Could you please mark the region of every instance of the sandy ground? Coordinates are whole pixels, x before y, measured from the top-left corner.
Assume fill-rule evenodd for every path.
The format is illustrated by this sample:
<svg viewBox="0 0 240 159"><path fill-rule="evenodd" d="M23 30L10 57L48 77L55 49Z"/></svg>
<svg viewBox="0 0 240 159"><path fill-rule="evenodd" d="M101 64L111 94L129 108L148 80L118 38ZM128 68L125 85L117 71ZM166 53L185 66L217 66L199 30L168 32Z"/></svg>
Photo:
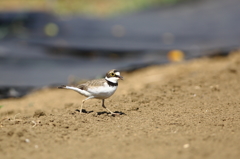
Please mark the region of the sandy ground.
<svg viewBox="0 0 240 159"><path fill-rule="evenodd" d="M21 99L8 99L0 101L0 159L16 158L20 159L31 158L39 159L46 158L124 158L166 158L170 159L191 158L216 158L221 159L240 158L240 52L225 57L203 58L181 63L170 64L162 66L153 66L129 73L123 73L125 80L120 82L118 90L110 99L106 100L106 104L111 110L125 113L115 117L108 115L102 107L100 100L90 100L86 102L84 108L88 113L80 114L75 110L79 108L84 97L70 90L48 89L48 88L37 91Z"/></svg>

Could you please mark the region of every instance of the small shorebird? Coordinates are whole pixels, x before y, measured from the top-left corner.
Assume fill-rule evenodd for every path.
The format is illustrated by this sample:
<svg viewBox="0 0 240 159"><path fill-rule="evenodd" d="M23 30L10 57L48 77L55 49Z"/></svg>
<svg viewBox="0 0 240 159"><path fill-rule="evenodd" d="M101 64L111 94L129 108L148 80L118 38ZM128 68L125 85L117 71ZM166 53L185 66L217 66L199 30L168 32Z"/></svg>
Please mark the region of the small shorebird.
<svg viewBox="0 0 240 159"><path fill-rule="evenodd" d="M120 72L114 69L106 73L106 74L105 78L92 80L86 82L75 87L73 86L67 86L63 85L57 88L64 89L68 89L73 90L83 95L87 98L82 101L81 110L80 108L80 113L82 113L82 109L85 101L89 99L94 99L92 98L101 99L102 101L102 107L108 110L111 114L116 114L114 113L104 105L104 101L107 97L108 98L113 95L116 90L118 86L118 81L119 79L123 80L123 78L120 74Z"/></svg>

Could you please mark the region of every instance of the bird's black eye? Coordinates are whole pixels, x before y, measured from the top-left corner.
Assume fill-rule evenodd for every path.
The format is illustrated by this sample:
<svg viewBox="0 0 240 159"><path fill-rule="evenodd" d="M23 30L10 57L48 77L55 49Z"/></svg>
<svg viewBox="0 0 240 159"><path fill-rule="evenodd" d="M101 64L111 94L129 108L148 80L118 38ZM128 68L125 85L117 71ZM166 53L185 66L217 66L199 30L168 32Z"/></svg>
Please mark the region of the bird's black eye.
<svg viewBox="0 0 240 159"><path fill-rule="evenodd" d="M110 76L114 77L115 75L115 73L110 73Z"/></svg>

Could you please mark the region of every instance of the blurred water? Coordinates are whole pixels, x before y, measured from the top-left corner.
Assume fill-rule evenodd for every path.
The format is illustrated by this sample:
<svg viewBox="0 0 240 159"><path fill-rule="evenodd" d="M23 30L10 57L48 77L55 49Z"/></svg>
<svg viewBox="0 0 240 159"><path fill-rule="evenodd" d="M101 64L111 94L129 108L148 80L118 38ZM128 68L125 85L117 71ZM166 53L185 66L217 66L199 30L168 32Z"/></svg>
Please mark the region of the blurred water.
<svg viewBox="0 0 240 159"><path fill-rule="evenodd" d="M16 47L12 50L8 50L8 53L0 57L0 70L1 74L0 79L0 86L42 86L54 84L67 84L69 77L74 77L77 79L83 79L96 78L101 76L111 69L118 69L122 70L127 69L134 69L135 67L139 67L150 64L163 63L167 62L167 59L165 55L161 53L142 53L138 52L130 53L113 53L115 54L101 52L99 56L100 52L93 55L91 52L87 53L84 53L84 56L68 56L67 53L63 55L59 55L49 54L49 50L44 49L40 47L38 49L34 46L29 46L26 48L21 45L15 45ZM104 53L107 56L103 56Z"/></svg>
<svg viewBox="0 0 240 159"><path fill-rule="evenodd" d="M240 40L240 23L239 19L240 9L240 0L200 0L167 7L158 7L137 13L108 19L100 19L84 17L64 17L56 18L53 14L38 12L8 13L0 13L0 86L42 86L54 84L66 84L69 77L73 76L79 79L86 79L98 77L103 75L109 70L114 68L124 70L154 64L168 63L167 52L177 49L183 51L186 59L195 58L200 56L209 55L214 52L226 53L235 48L239 48Z"/></svg>

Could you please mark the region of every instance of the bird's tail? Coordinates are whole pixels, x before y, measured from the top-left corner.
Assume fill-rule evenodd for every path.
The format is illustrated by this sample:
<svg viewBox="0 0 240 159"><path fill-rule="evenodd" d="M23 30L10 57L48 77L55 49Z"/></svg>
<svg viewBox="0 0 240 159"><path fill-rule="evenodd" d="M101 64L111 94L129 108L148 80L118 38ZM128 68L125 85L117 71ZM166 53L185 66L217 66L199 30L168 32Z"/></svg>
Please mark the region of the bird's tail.
<svg viewBox="0 0 240 159"><path fill-rule="evenodd" d="M66 85L62 85L57 88L61 89L65 89L66 87Z"/></svg>
<svg viewBox="0 0 240 159"><path fill-rule="evenodd" d="M73 90L83 95L88 97L89 96L90 96L89 92L88 92L77 87L69 86L62 85L62 86L57 87L60 89L66 89Z"/></svg>

